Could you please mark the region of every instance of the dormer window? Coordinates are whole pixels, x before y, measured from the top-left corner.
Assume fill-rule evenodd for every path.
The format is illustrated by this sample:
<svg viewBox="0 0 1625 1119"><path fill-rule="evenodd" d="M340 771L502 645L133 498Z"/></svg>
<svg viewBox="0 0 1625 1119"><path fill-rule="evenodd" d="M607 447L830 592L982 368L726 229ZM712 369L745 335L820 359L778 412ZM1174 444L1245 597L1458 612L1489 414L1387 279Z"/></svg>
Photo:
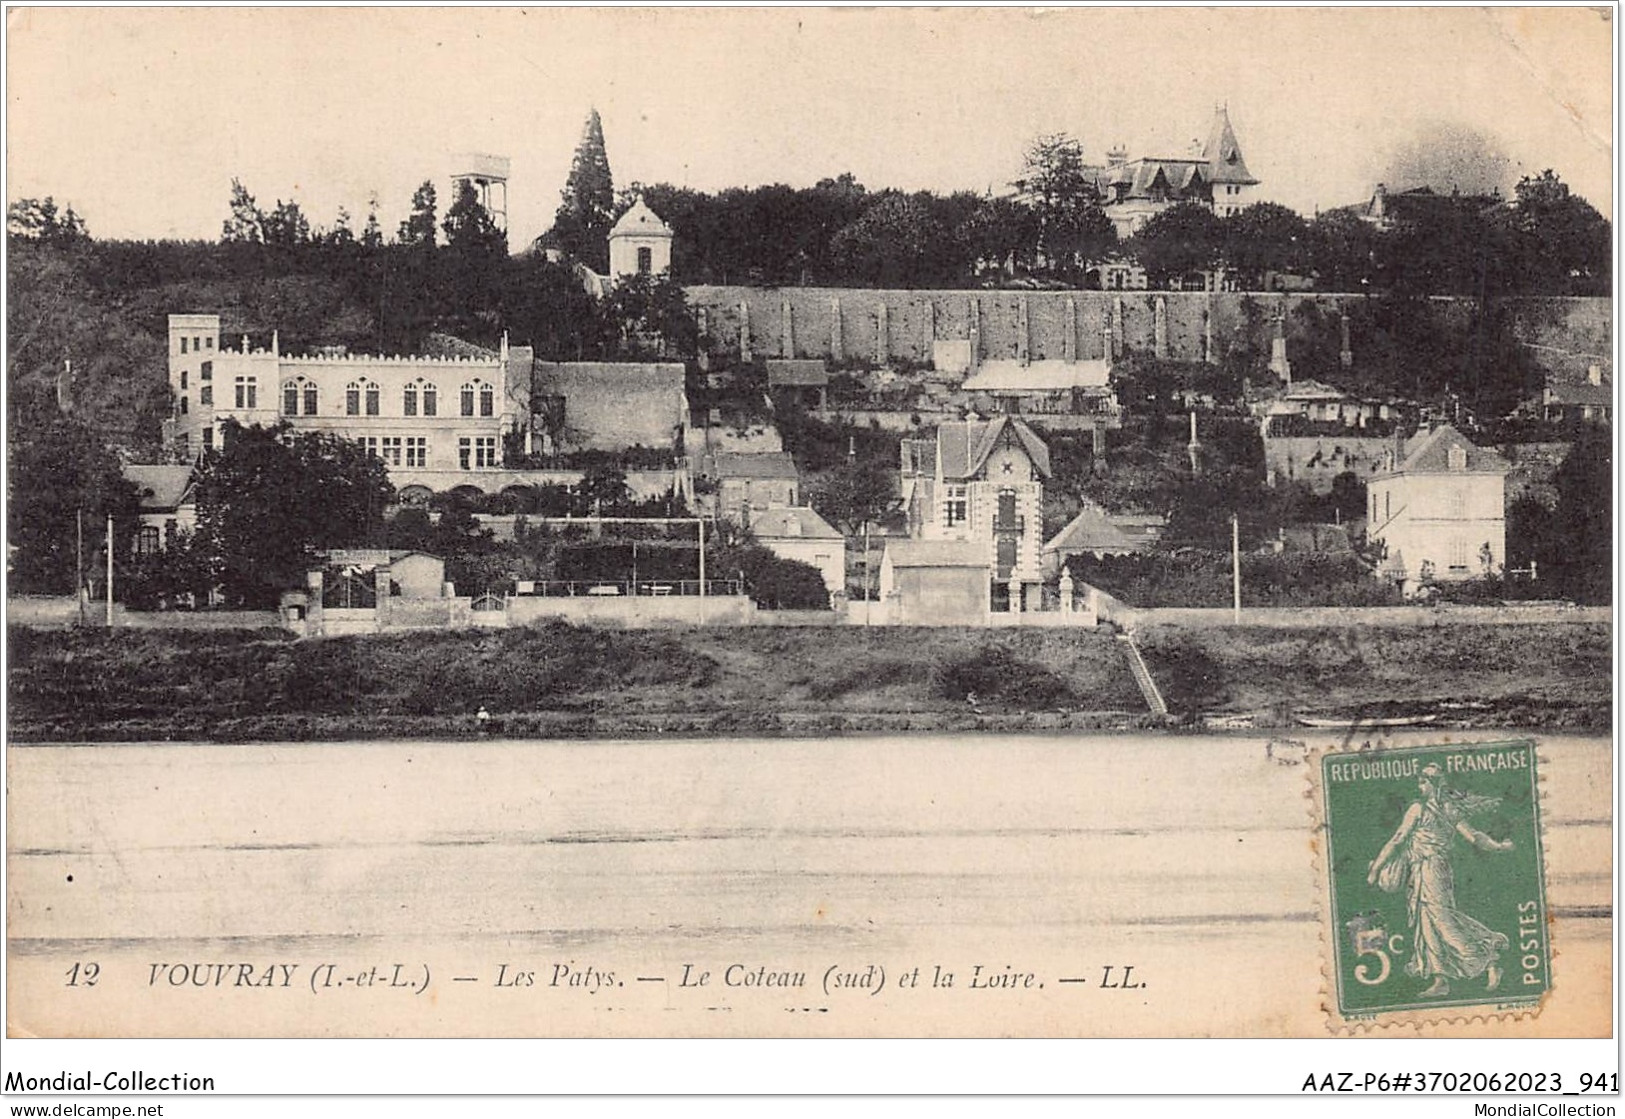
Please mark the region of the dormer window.
<svg viewBox="0 0 1625 1119"><path fill-rule="evenodd" d="M1467 466L1467 453L1465 449L1459 446L1451 446L1447 452L1447 468L1452 471L1464 471Z"/></svg>

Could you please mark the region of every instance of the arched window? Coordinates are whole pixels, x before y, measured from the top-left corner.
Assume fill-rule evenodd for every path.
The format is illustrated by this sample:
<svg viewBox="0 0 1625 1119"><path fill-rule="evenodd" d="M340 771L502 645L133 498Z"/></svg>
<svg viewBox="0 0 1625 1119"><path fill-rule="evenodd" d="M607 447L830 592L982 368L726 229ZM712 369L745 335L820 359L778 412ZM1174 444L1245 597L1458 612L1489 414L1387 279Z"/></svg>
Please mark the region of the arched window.
<svg viewBox="0 0 1625 1119"><path fill-rule="evenodd" d="M314 382L301 377L283 382L283 414L290 416L296 416L300 414L301 397L303 402L303 415L315 415L318 410L318 388Z"/></svg>
<svg viewBox="0 0 1625 1119"><path fill-rule="evenodd" d="M479 389L480 407L480 416L485 417L491 417L494 413L494 390L491 384L482 382Z"/></svg>
<svg viewBox="0 0 1625 1119"><path fill-rule="evenodd" d="M470 382L461 387L461 415L465 417L472 417L475 413L476 383Z"/></svg>
<svg viewBox="0 0 1625 1119"><path fill-rule="evenodd" d="M422 414L427 417L437 416L437 387L431 383L424 383L422 387Z"/></svg>
<svg viewBox="0 0 1625 1119"><path fill-rule="evenodd" d="M361 415L364 402L366 416L379 416L380 389L376 382L362 380L349 383L346 387L346 415L351 416Z"/></svg>
<svg viewBox="0 0 1625 1119"><path fill-rule="evenodd" d="M417 416L418 400L418 387L416 383L408 383L403 389L403 415L410 417Z"/></svg>

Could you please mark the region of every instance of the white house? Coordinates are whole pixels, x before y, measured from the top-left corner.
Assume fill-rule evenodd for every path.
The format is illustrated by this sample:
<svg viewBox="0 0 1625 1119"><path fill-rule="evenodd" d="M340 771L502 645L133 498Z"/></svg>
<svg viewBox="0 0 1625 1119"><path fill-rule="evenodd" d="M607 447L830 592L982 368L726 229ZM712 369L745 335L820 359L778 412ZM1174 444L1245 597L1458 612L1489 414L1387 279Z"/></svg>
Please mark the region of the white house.
<svg viewBox="0 0 1625 1119"><path fill-rule="evenodd" d="M749 510L749 528L759 543L780 557L805 563L819 571L830 594L844 592L846 576L846 538L814 510L804 506L776 506Z"/></svg>
<svg viewBox="0 0 1625 1119"><path fill-rule="evenodd" d="M1411 588L1423 579L1458 580L1481 577L1502 571L1505 563L1505 477L1511 465L1495 451L1478 447L1447 424L1412 437L1403 447L1403 457L1369 480L1368 538L1386 546L1383 568Z"/></svg>

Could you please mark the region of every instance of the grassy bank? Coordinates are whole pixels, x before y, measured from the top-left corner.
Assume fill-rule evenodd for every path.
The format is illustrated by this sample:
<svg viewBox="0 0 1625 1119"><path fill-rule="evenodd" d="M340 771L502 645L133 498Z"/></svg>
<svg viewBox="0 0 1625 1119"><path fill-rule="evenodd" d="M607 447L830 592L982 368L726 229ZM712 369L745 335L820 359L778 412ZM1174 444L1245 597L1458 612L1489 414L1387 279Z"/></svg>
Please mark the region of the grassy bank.
<svg viewBox="0 0 1625 1119"><path fill-rule="evenodd" d="M1142 651L1174 714L1205 712L1256 713L1264 723L1283 723L1302 713L1370 718L1436 712L1455 725L1607 729L1612 713L1612 639L1609 625L1489 625L1449 624L1425 628L1374 627L1182 629L1158 626L1140 635Z"/></svg>
<svg viewBox="0 0 1625 1119"><path fill-rule="evenodd" d="M1104 633L840 627L615 631L554 627L296 641L277 631L10 630L9 725L13 740L298 740L381 737L460 737L478 734L473 712L486 706L494 733L524 737L942 732L976 729L1040 731L1142 725L1146 711L1117 643ZM1457 722L1480 726L1606 727L1610 712L1611 644L1607 626L1463 626L1424 630L1152 630L1141 640L1147 660L1177 715L1239 711L1285 725L1297 712L1371 714L1446 708Z"/></svg>

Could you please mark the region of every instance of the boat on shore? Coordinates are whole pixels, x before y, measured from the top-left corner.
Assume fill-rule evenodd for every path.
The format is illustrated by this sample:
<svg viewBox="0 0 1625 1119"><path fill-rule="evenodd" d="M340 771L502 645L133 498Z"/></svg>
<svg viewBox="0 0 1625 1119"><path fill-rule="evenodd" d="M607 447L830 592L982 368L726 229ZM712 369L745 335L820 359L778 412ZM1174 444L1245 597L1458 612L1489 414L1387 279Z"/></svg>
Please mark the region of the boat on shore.
<svg viewBox="0 0 1625 1119"><path fill-rule="evenodd" d="M1440 716L1436 713L1382 717L1314 716L1301 715L1296 718L1301 725L1318 729L1385 728L1424 726L1436 722Z"/></svg>

